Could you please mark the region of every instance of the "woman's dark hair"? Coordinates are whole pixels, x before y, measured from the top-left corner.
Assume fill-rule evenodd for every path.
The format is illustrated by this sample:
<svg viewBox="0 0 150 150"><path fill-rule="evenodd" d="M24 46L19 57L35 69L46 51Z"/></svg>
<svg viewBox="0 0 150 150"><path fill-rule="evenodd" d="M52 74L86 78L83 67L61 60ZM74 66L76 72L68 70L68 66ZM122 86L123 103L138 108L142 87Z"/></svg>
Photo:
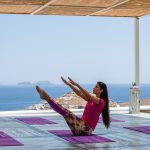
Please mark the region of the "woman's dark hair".
<svg viewBox="0 0 150 150"><path fill-rule="evenodd" d="M106 84L102 82L97 82L98 86L99 84L100 89L104 90L103 91L100 96L100 98L101 98L105 101L105 105L103 111L102 112L102 116L103 122L106 128L108 128L110 126L110 122L109 109L109 102L107 88Z"/></svg>

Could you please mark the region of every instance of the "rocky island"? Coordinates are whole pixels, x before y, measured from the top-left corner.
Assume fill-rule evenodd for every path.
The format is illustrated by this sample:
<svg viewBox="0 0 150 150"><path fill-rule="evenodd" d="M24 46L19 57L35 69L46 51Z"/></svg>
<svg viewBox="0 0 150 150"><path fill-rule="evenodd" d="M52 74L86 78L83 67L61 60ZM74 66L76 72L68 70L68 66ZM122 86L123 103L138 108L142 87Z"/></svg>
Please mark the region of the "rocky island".
<svg viewBox="0 0 150 150"><path fill-rule="evenodd" d="M55 98L56 102L57 102L66 108L70 108L68 109L74 108L81 109L79 108L84 108L86 104L86 101L78 96L73 92L65 94L63 96L56 99ZM43 102L39 104L35 104L31 106L30 106L26 109L33 110L46 110L51 109L47 102L45 101L43 101ZM117 104L119 103L113 102L111 99L109 103L110 107L118 107L121 105Z"/></svg>

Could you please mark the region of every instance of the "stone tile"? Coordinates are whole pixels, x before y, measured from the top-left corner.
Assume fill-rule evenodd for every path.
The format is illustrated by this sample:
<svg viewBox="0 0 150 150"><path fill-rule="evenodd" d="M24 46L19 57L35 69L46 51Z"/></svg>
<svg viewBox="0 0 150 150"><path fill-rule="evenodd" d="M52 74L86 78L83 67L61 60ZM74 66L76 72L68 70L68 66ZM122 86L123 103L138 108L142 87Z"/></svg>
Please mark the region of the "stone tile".
<svg viewBox="0 0 150 150"><path fill-rule="evenodd" d="M19 121L18 121L13 117L0 117L0 130L6 133L14 138L23 144L25 145L23 146L18 146L0 147L0 150L35 150L33 149L40 150L71 150L75 149L79 150L86 149L93 150L97 149L112 150L146 150L150 149L150 135L139 132L134 131L123 128L125 126L132 126L149 125L150 123L150 119L148 118L134 116L119 114L111 114L112 118L121 120L125 120L125 122L115 122L111 123L111 127L107 130L104 126L103 123L99 123L93 133L110 139L115 141L116 142L100 143L93 143L87 144L89 143L81 144L73 144L68 142L63 139L52 134L48 133L48 130L69 130L69 129L66 123L63 118L64 117L58 116L39 116L41 117L58 123L59 124L37 125L28 125Z"/></svg>

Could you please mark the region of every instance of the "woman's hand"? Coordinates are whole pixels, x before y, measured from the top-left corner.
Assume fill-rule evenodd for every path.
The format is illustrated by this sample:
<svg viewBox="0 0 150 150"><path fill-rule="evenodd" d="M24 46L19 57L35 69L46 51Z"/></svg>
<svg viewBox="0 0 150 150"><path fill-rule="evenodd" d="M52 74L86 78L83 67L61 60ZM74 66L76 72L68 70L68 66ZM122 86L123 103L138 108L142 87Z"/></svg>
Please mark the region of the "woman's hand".
<svg viewBox="0 0 150 150"><path fill-rule="evenodd" d="M67 85L70 85L70 83L66 81L63 77L61 77L62 81Z"/></svg>
<svg viewBox="0 0 150 150"><path fill-rule="evenodd" d="M77 86L78 84L69 77L68 78L71 84Z"/></svg>
<svg viewBox="0 0 150 150"><path fill-rule="evenodd" d="M86 96L90 94L87 92L78 84L69 77L68 76L69 82L67 82L63 77L61 77L62 81L67 85L79 96L85 100L87 101L90 99Z"/></svg>

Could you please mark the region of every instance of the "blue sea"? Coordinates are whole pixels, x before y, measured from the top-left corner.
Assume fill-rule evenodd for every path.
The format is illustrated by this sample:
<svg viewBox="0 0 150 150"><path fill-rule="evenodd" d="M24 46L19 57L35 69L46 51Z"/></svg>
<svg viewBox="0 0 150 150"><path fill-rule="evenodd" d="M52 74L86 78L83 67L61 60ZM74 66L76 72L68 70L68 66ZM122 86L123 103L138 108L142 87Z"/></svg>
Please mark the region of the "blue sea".
<svg viewBox="0 0 150 150"><path fill-rule="evenodd" d="M24 110L29 106L31 105L40 103L41 101L37 92L36 91L34 86L26 86L18 85L16 86L0 86L0 111L19 110ZM108 86L109 98L114 101L119 102L125 102L129 100L129 90L131 86L132 85L126 84L111 84L109 85ZM71 92L71 89L64 85L54 85L50 86L40 86L45 90L46 90L49 95L53 98L56 98L62 96L67 93ZM150 98L150 84L142 84L140 87L140 99ZM86 90L91 91L92 91L94 85L82 85Z"/></svg>

